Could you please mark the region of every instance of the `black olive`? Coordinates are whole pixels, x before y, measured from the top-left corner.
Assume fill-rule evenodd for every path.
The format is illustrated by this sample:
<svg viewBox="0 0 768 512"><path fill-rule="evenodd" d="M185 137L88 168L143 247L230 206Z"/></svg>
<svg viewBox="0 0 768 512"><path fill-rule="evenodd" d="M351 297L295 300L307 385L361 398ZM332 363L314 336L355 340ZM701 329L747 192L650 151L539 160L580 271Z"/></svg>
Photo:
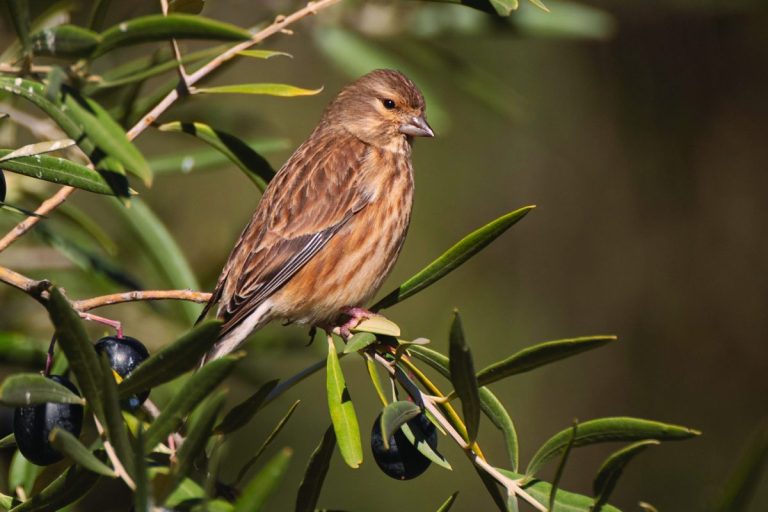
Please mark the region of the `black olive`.
<svg viewBox="0 0 768 512"><path fill-rule="evenodd" d="M36 405L17 407L14 412L14 432L17 446L26 459L38 465L50 465L62 459L63 455L53 448L48 439L51 432L56 426L78 437L81 431L83 415L83 406L78 404L43 403ZM65 377L52 374L49 378L66 387L79 396L80 394L76 387Z"/></svg>
<svg viewBox="0 0 768 512"><path fill-rule="evenodd" d="M124 379L144 361L149 357L149 353L145 346L139 341L134 338L126 336L120 338L112 336L101 338L95 345L97 353L106 353L111 368L120 376L120 380ZM135 410L139 408L149 396L150 391L148 390L137 395L133 395L123 402L123 406L130 410Z"/></svg>
<svg viewBox="0 0 768 512"><path fill-rule="evenodd" d="M371 447L375 461L384 473L393 478L400 480L406 480L414 478L422 474L432 462L419 452L415 446L409 441L399 428L389 440L389 450L385 449L380 424L380 414L374 423L371 435ZM423 413L406 422L417 439L426 440L428 444L435 451L437 447L437 429Z"/></svg>

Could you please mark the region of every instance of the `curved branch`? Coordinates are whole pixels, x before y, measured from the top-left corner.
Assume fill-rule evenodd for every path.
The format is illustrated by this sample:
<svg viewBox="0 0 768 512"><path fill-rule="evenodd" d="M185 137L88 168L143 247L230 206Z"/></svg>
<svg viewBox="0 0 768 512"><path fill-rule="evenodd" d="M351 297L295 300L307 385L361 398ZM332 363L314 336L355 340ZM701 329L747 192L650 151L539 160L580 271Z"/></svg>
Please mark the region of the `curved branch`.
<svg viewBox="0 0 768 512"><path fill-rule="evenodd" d="M139 290L112 294L85 299L72 301L72 305L74 309L80 312L84 312L101 307L129 302L156 300L179 300L200 303L207 303L211 297L211 293L189 290Z"/></svg>

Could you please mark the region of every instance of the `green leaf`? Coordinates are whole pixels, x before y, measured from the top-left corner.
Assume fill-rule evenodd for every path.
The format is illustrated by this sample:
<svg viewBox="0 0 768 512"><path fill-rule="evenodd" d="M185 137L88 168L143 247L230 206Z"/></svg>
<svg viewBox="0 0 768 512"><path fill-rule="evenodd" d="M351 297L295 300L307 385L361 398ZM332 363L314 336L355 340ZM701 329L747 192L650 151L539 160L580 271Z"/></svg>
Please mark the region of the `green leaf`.
<svg viewBox="0 0 768 512"><path fill-rule="evenodd" d="M17 448L13 455L8 473L8 488L15 490L21 486L27 496L31 494L36 481L43 469L43 467L35 465L24 457Z"/></svg>
<svg viewBox="0 0 768 512"><path fill-rule="evenodd" d="M392 321L380 315L376 315L362 321L358 325L351 329L352 332L368 332L388 336L399 337L401 333L400 327Z"/></svg>
<svg viewBox="0 0 768 512"><path fill-rule="evenodd" d="M346 464L352 468L357 468L362 463L363 457L359 426L353 403L349 394L332 338L328 335L328 355L326 365L327 378L326 385L329 410L340 452Z"/></svg>
<svg viewBox="0 0 768 512"><path fill-rule="evenodd" d="M449 338L449 359L450 379L462 404L462 410L467 430L468 440L471 445L477 437L480 415L480 403L478 382L476 377L471 353L464 336L459 312L455 310Z"/></svg>
<svg viewBox="0 0 768 512"><path fill-rule="evenodd" d="M7 4L16 33L22 45L23 52L25 56L30 56L30 35L29 37L30 25L29 6L27 0L9 0Z"/></svg>
<svg viewBox="0 0 768 512"><path fill-rule="evenodd" d="M284 476L293 453L290 448L284 448L269 461L261 471L254 476L244 489L238 500L236 501L234 510L237 512L257 512L263 509L264 504L268 498L275 490L282 480Z"/></svg>
<svg viewBox="0 0 768 512"><path fill-rule="evenodd" d="M426 435L417 426L417 432L414 432L409 424L405 423L400 427L403 434L410 443L424 456L431 461L447 470L452 470L452 467L444 457L431 447L427 441Z"/></svg>
<svg viewBox="0 0 768 512"><path fill-rule="evenodd" d="M531 3L543 11L547 13L551 12L550 11L541 1L542 0L529 0Z"/></svg>
<svg viewBox="0 0 768 512"><path fill-rule="evenodd" d="M242 353L224 357L213 361L207 364L189 378L184 387L184 392L174 396L147 430L145 440L145 451L151 450L171 433L176 431L182 424L187 415L195 409L211 391L227 377L237 362L243 357Z"/></svg>
<svg viewBox="0 0 768 512"><path fill-rule="evenodd" d="M599 512L608 501L613 491L627 464L638 454L650 446L661 444L656 440L644 440L632 444L611 454L604 462L598 471L593 483L593 492L595 496L594 506L592 510Z"/></svg>
<svg viewBox="0 0 768 512"><path fill-rule="evenodd" d="M562 490L558 490L554 508L549 512L592 512L593 499L591 497ZM534 479L521 486L527 492L535 499L541 503L546 503L551 492L552 487L550 483ZM522 478L522 475L503 469L497 468L503 475L516 480ZM601 509L601 512L622 512L614 506L607 505Z"/></svg>
<svg viewBox="0 0 768 512"><path fill-rule="evenodd" d="M599 335L546 342L523 349L508 358L484 368L476 375L479 385L484 386L513 375L523 373L544 365L596 348L617 340L617 337Z"/></svg>
<svg viewBox="0 0 768 512"><path fill-rule="evenodd" d="M71 139L64 139L60 140L47 141L25 145L7 154L0 156L0 162L17 158L47 153L68 148L75 145L75 141Z"/></svg>
<svg viewBox="0 0 768 512"><path fill-rule="evenodd" d="M177 463L174 467L171 474L174 480L173 488L180 484L190 472L197 457L202 453L211 434L219 413L223 407L226 396L226 390L220 390L213 395L207 398L193 417L188 428L188 433L176 457Z"/></svg>
<svg viewBox="0 0 768 512"><path fill-rule="evenodd" d="M156 175L165 174L173 172L185 174L195 171L207 169L221 169L230 161L225 155L214 149L205 148L200 150L180 150L154 158L150 161L150 165ZM284 150L290 147L287 139L277 138L255 139L244 141L258 153L265 153Z"/></svg>
<svg viewBox="0 0 768 512"><path fill-rule="evenodd" d="M129 45L150 42L163 41L173 38L178 39L247 40L252 36L249 32L234 25L217 21L199 16L183 14L170 14L166 16L158 14L138 17L118 24L107 29L101 33L101 43L95 51L94 56L99 56L115 48Z"/></svg>
<svg viewBox="0 0 768 512"><path fill-rule="evenodd" d="M571 430L571 434L567 444L561 455L559 463L554 476L548 499L548 510L554 510L555 503L559 485L561 479L571 451L572 449L575 438L578 431L578 425L575 420Z"/></svg>
<svg viewBox="0 0 768 512"><path fill-rule="evenodd" d="M195 90L196 93L213 94L244 94L267 95L283 97L289 97L315 95L321 92L324 88L312 89L306 89L286 84L272 83L253 83L249 84L242 84L201 88Z"/></svg>
<svg viewBox="0 0 768 512"><path fill-rule="evenodd" d="M73 25L60 25L55 27L47 28L35 33L31 37L32 46L36 54L57 57L85 57L89 55L100 42L100 38L99 34L87 29Z"/></svg>
<svg viewBox="0 0 768 512"><path fill-rule="evenodd" d="M347 354L359 351L367 347L376 341L376 337L375 334L368 332L358 332L351 337L347 342L344 348L343 353Z"/></svg>
<svg viewBox="0 0 768 512"><path fill-rule="evenodd" d="M84 404L84 400L66 387L40 374L15 374L7 377L0 387L0 402L8 406L21 406L44 403Z"/></svg>
<svg viewBox="0 0 768 512"><path fill-rule="evenodd" d="M85 496L96 483L101 476L78 465L71 466L40 492L33 495L26 501L12 509L11 512L24 512L57 511Z"/></svg>
<svg viewBox="0 0 768 512"><path fill-rule="evenodd" d="M324 434L320 443L311 455L306 468L303 479L298 490L296 502L295 512L314 512L316 507L335 447L336 441L333 425L329 425Z"/></svg>
<svg viewBox="0 0 768 512"><path fill-rule="evenodd" d="M269 59L276 56L285 56L290 58L294 57L290 54L285 52L279 51L260 49L252 49L248 50L245 50L238 52L238 55L262 59Z"/></svg>
<svg viewBox="0 0 768 512"><path fill-rule="evenodd" d="M125 208L117 201L113 201L114 210L123 220L131 230L135 239L142 247L155 266L162 275L166 284L173 289L186 289L199 290L200 286L183 251L178 245L167 228L146 203L135 197L131 203L131 208ZM184 315L185 321L194 322L199 314L200 307L193 303L184 301L178 306Z"/></svg>
<svg viewBox="0 0 768 512"><path fill-rule="evenodd" d="M717 512L728 512L746 510L748 506L750 498L760 482L764 474L764 469L768 460L768 422L763 422L757 429L748 443L746 449L739 462L737 467L725 482L722 494L712 509Z"/></svg>
<svg viewBox="0 0 768 512"><path fill-rule="evenodd" d="M573 443L574 448L604 442L620 441L631 442L648 439L665 440L680 440L687 439L700 435L698 431L685 427L648 420L629 417L608 417L587 421L579 424L578 432ZM569 440L571 429L568 428L553 436L542 445L531 459L526 470L526 475L530 477L536 474L545 463L564 452Z"/></svg>
<svg viewBox="0 0 768 512"><path fill-rule="evenodd" d="M154 353L123 380L118 387L119 394L123 398L158 386L174 379L195 367L218 338L221 325L221 321L208 321L197 326L169 345Z"/></svg>
<svg viewBox="0 0 768 512"><path fill-rule="evenodd" d="M49 436L49 440L54 449L65 455L84 468L101 475L109 477L115 477L115 472L101 461L83 445L79 441L74 435L56 426Z"/></svg>
<svg viewBox="0 0 768 512"><path fill-rule="evenodd" d="M32 81L4 76L0 76L0 89L28 100L40 108L72 139L77 141L79 146L94 163L98 169L110 174L112 186L123 195L127 195L127 184L118 182L123 171L122 166L144 181L147 185L151 184L151 172L141 153L131 143L122 129L97 102L82 96L72 89L63 87L58 97L53 102L45 97L45 85Z"/></svg>
<svg viewBox="0 0 768 512"><path fill-rule="evenodd" d="M108 255L113 256L118 252L117 245L103 227L88 214L78 207L69 202L65 202L56 209L57 214L76 226L83 232L90 236ZM41 202L47 197L42 194L38 196Z"/></svg>
<svg viewBox="0 0 768 512"><path fill-rule="evenodd" d="M476 230L465 237L422 270L402 284L399 288L391 292L375 304L371 309L375 311L389 307L398 303L428 287L458 267L497 238L531 211L535 206L527 206L509 213Z"/></svg>
<svg viewBox="0 0 768 512"><path fill-rule="evenodd" d="M486 387L479 388L479 394L481 410L502 433L504 438L508 456L510 461L510 466L515 472L519 464L519 447L517 435L514 423L503 405L495 395Z"/></svg>
<svg viewBox="0 0 768 512"><path fill-rule="evenodd" d="M129 476L135 476L134 460L136 456L132 448L130 439L124 421L118 396L117 385L106 353L101 353L98 358L101 365L102 387L102 394L105 418L104 428L107 439L111 444L117 457Z"/></svg>
<svg viewBox="0 0 768 512"><path fill-rule="evenodd" d="M15 433L11 433L0 439L0 449L4 449L14 447L16 447Z"/></svg>
<svg viewBox="0 0 768 512"><path fill-rule="evenodd" d="M263 192L275 173L269 162L247 145L244 141L233 135L213 128L203 123L184 123L176 121L158 126L159 131L188 133L207 143L225 155L233 163L244 172L247 177Z"/></svg>
<svg viewBox="0 0 768 512"><path fill-rule="evenodd" d="M145 441L145 433L143 425L139 424L136 433L135 442L133 446L134 457L133 464L135 471L135 481L136 487L133 498L135 512L150 512L150 487L149 474L147 460L145 453L147 451Z"/></svg>
<svg viewBox="0 0 768 512"><path fill-rule="evenodd" d="M113 195L117 192L112 189L108 181L99 173L79 164L65 159L43 155L38 155L8 160L0 163L0 168L16 173L62 185L66 185L100 194ZM11 150L0 149L0 157L10 154Z"/></svg>
<svg viewBox="0 0 768 512"><path fill-rule="evenodd" d="M231 409L224 418L215 428L216 434L229 434L241 428L251 421L251 420L262 407L267 397L278 384L279 379L275 379L265 383L250 397Z"/></svg>
<svg viewBox="0 0 768 512"><path fill-rule="evenodd" d="M101 395L102 378L100 364L96 352L85 331L78 313L73 310L70 304L58 288L52 287L49 292L50 296L47 306L50 317L56 329L56 334L59 345L66 356L71 368L75 375L87 404L92 409L99 420L104 423L103 401Z"/></svg>
<svg viewBox="0 0 768 512"><path fill-rule="evenodd" d="M21 502L14 497L0 493L0 508L7 510L9 510Z"/></svg>
<svg viewBox="0 0 768 512"><path fill-rule="evenodd" d="M385 449L389 450L389 440L400 427L413 418L417 416L421 413L421 408L413 402L405 401L396 401L389 404L384 408L380 417L380 423L382 436Z"/></svg>
<svg viewBox="0 0 768 512"><path fill-rule="evenodd" d="M448 512L452 507L460 491L456 491L445 500L437 510L437 512Z"/></svg>
<svg viewBox="0 0 768 512"><path fill-rule="evenodd" d="M493 6L497 14L501 16L509 16L512 12L518 8L518 0L490 0L490 2Z"/></svg>
<svg viewBox="0 0 768 512"><path fill-rule="evenodd" d="M47 341L42 343L33 341L25 334L17 332L10 332L0 331L0 359L11 365L30 367L36 369L44 365L46 358Z"/></svg>

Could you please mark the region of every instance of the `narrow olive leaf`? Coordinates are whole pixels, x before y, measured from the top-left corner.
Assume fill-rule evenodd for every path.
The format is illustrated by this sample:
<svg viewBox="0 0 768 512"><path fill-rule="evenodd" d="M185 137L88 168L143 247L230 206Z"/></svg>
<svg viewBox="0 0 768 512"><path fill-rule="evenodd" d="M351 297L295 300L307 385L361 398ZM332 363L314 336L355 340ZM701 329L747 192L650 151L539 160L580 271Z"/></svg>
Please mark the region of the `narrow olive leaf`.
<svg viewBox="0 0 768 512"><path fill-rule="evenodd" d="M349 394L332 338L328 335L328 353L326 365L327 378L326 383L327 397L329 410L340 452L346 464L352 468L357 468L362 462L363 458L361 440L358 422L353 403Z"/></svg>
<svg viewBox="0 0 768 512"><path fill-rule="evenodd" d="M383 406L386 406L389 402L380 381L377 365L373 359L373 358L366 354L365 357L367 371L372 384L377 395Z"/></svg>
<svg viewBox="0 0 768 512"><path fill-rule="evenodd" d="M46 75L45 80L44 78L45 87L44 91L46 99L50 101L55 101L60 96L62 88L68 78L67 72L61 66L52 66Z"/></svg>
<svg viewBox="0 0 768 512"><path fill-rule="evenodd" d="M336 441L333 425L329 425L325 432L321 441L311 455L301 483L298 490L295 509L295 512L314 512L316 508L325 478L327 474L335 447Z"/></svg>
<svg viewBox="0 0 768 512"><path fill-rule="evenodd" d="M487 387L481 387L479 391L480 405L483 412L491 421L495 427L499 429L503 435L511 469L516 472L519 464L519 448L518 439L514 423L503 405L495 395Z"/></svg>
<svg viewBox="0 0 768 512"><path fill-rule="evenodd" d="M72 465L50 484L38 493L32 495L28 500L13 508L10 512L23 512L59 510L85 496L93 487L101 476L79 465Z"/></svg>
<svg viewBox="0 0 768 512"><path fill-rule="evenodd" d="M257 512L262 510L268 498L276 489L282 480L285 474L293 452L290 448L284 448L269 461L260 472L255 475L243 490L234 507L235 512Z"/></svg>
<svg viewBox="0 0 768 512"><path fill-rule="evenodd" d="M355 327L350 330L353 332L368 332L398 338L401 334L400 327L392 321L383 316L377 315L366 319L361 322Z"/></svg>
<svg viewBox="0 0 768 512"><path fill-rule="evenodd" d="M490 2L499 16L509 16L511 12L517 9L519 5L517 0L490 0Z"/></svg>
<svg viewBox="0 0 768 512"><path fill-rule="evenodd" d="M486 367L477 374L478 385L484 386L510 376L526 372L536 368L604 345L617 340L617 336L603 335L583 337L546 342L526 348L503 360Z"/></svg>
<svg viewBox="0 0 768 512"><path fill-rule="evenodd" d="M489 495L500 512L508 512L508 509L505 496L501 491L498 483L492 476L482 469L476 466L473 466L476 472L480 478Z"/></svg>
<svg viewBox="0 0 768 512"><path fill-rule="evenodd" d="M411 419L419 415L421 411L420 407L413 402L405 401L396 401L389 404L384 408L380 417L380 425L385 449L389 450L389 440L400 427Z"/></svg>
<svg viewBox="0 0 768 512"><path fill-rule="evenodd" d="M240 352L211 362L202 367L199 371L191 376L184 386L184 392L174 396L146 431L145 442L145 451L150 451L170 434L175 431L182 425L184 418L196 408L212 390L216 388L229 374L237 362L245 355Z"/></svg>
<svg viewBox="0 0 768 512"><path fill-rule="evenodd" d="M97 46L100 42L100 38L99 34L87 29L73 25L66 24L53 27L47 28L32 34L31 39L32 46L35 53L41 55L57 57L87 57Z"/></svg>
<svg viewBox="0 0 768 512"><path fill-rule="evenodd" d="M0 156L0 162L22 157L42 154L68 148L75 145L75 141L71 139L62 139L60 140L46 141L23 146L4 155Z"/></svg>
<svg viewBox="0 0 768 512"><path fill-rule="evenodd" d="M603 463L598 471L593 483L593 492L595 497L593 511L599 512L608 501L613 491L627 464L637 455L650 446L661 444L656 440L644 440L632 444L613 453Z"/></svg>
<svg viewBox="0 0 768 512"><path fill-rule="evenodd" d="M424 456L431 461L447 470L451 471L452 467L448 461L439 453L430 446L425 435L420 428L412 429L408 423L401 425L401 431L408 441Z"/></svg>
<svg viewBox="0 0 768 512"><path fill-rule="evenodd" d="M543 11L549 13L550 11L544 4L541 0L529 0L530 2L531 3Z"/></svg>
<svg viewBox="0 0 768 512"><path fill-rule="evenodd" d="M135 475L134 479L136 487L133 498L135 512L150 512L150 477L148 469L147 458L145 455L146 450L144 426L140 424L136 432L135 441L133 445L134 458L133 465L135 469Z"/></svg>
<svg viewBox="0 0 768 512"><path fill-rule="evenodd" d="M759 484L764 473L763 469L768 461L768 422L764 422L756 430L747 444L746 449L741 457L736 468L726 480L721 495L712 509L716 512L725 512L746 510L749 504L750 499Z"/></svg>
<svg viewBox="0 0 768 512"><path fill-rule="evenodd" d="M592 512L593 499L591 497L567 491L561 489L558 491L554 507L549 512ZM535 479L524 483L521 487L540 503L546 503L551 492L552 485L547 482ZM501 468L495 468L500 472L506 476L514 480L524 478L524 476ZM617 508L610 505L605 505L600 512L622 512Z"/></svg>
<svg viewBox="0 0 768 512"><path fill-rule="evenodd" d="M571 451L578 429L578 424L575 420L574 422L568 442L560 458L560 460L554 476L549 495L548 502L548 510L554 510L555 503L559 485L561 479Z"/></svg>
<svg viewBox="0 0 768 512"><path fill-rule="evenodd" d="M101 365L102 387L102 395L105 418L104 427L107 439L111 444L120 463L131 478L135 475L134 466L135 456L123 417L119 400L116 381L106 353L101 353L98 358ZM113 460L116 469L116 465Z"/></svg>
<svg viewBox="0 0 768 512"><path fill-rule="evenodd" d="M296 400L291 406L288 411L278 423L259 448L256 453L241 469L237 477L236 477L234 486L238 486L241 481L248 473L268 447L282 430L300 403L300 400Z"/></svg>
<svg viewBox="0 0 768 512"><path fill-rule="evenodd" d="M606 417L580 423L578 432L573 442L574 448L604 442L620 441L631 442L648 439L665 440L673 441L687 439L700 435L698 431L685 427L648 420L629 417ZM528 465L525 473L529 477L535 475L542 466L553 458L559 456L565 449L569 441L571 429L569 428L558 433L545 442L534 455Z"/></svg>
<svg viewBox="0 0 768 512"><path fill-rule="evenodd" d="M269 59L276 56L285 56L291 58L294 56L289 53L279 51L260 49L252 49L250 50L244 50L237 53L238 55L262 59Z"/></svg>
<svg viewBox="0 0 768 512"><path fill-rule="evenodd" d="M375 311L392 306L408 298L431 285L458 267L492 242L531 211L535 206L526 206L505 215L476 230L465 237L422 270L377 302L371 309Z"/></svg>
<svg viewBox="0 0 768 512"><path fill-rule="evenodd" d="M10 510L15 506L21 503L19 500L12 496L10 496L0 493L0 507L6 510Z"/></svg>
<svg viewBox="0 0 768 512"><path fill-rule="evenodd" d="M187 174L195 171L208 170L220 170L229 162L228 158L219 151L209 148L196 150L178 151L153 158L149 163L156 175L161 174L176 173ZM244 141L257 153L266 153L284 150L290 147L288 139L280 138L258 138Z"/></svg>
<svg viewBox="0 0 768 512"><path fill-rule="evenodd" d="M252 36L248 31L234 25L198 16L185 14L170 14L166 16L159 14L139 17L120 23L107 29L101 33L101 42L92 56L99 56L117 47L148 42L165 41L170 38L181 39L238 40L246 40Z"/></svg>
<svg viewBox="0 0 768 512"><path fill-rule="evenodd" d="M376 341L376 337L373 333L361 331L355 334L348 340L344 349L343 353L347 354L359 351L367 347Z"/></svg>
<svg viewBox="0 0 768 512"><path fill-rule="evenodd" d="M221 325L221 321L208 321L197 326L169 345L164 347L152 355L133 371L118 387L119 394L122 398L147 390L174 379L195 367L203 356L218 339Z"/></svg>
<svg viewBox="0 0 768 512"><path fill-rule="evenodd" d="M116 193L111 187L108 181L99 173L79 164L65 159L43 155L18 158L0 163L0 168L16 173L62 185L66 185L99 194L112 195ZM0 156L8 155L12 151L0 149Z"/></svg>
<svg viewBox="0 0 768 512"><path fill-rule="evenodd" d="M658 512L657 508L651 504L643 501L639 501L638 503L638 507L642 510L646 512ZM731 510L733 509L729 509L729 511Z"/></svg>
<svg viewBox="0 0 768 512"><path fill-rule="evenodd" d="M267 397L278 384L279 379L275 379L265 383L253 394L248 398L234 407L226 414L224 418L214 429L216 434L229 434L239 429L249 423L252 419L260 410L264 404Z"/></svg>
<svg viewBox="0 0 768 512"><path fill-rule="evenodd" d="M270 83L252 83L250 84L242 84L200 88L195 89L195 93L212 94L243 94L266 95L285 97L306 96L319 94L323 89L322 87L315 89L306 89L286 84Z"/></svg>
<svg viewBox="0 0 768 512"><path fill-rule="evenodd" d="M164 279L165 283L172 289L186 289L199 290L200 286L184 252L179 246L168 229L147 204L135 197L131 203L131 208L124 208L122 204L117 201L112 201L113 211L121 217L143 249L145 254L149 257ZM183 301L177 305L185 320L191 323L197 319L201 307L191 302Z"/></svg>
<svg viewBox="0 0 768 512"><path fill-rule="evenodd" d="M112 478L116 476L113 470L106 465L101 461L73 435L67 431L55 426L48 438L51 444L56 450L65 455L81 466L95 473Z"/></svg>
<svg viewBox="0 0 768 512"><path fill-rule="evenodd" d="M0 387L0 403L9 406L23 406L49 402L71 404L84 404L84 400L66 387L40 374L16 374L5 378Z"/></svg>
<svg viewBox="0 0 768 512"><path fill-rule="evenodd" d="M189 425L186 437L176 456L176 464L173 468L171 473L174 480L173 488L180 484L185 477L189 474L195 460L204 450L220 411L223 407L226 396L226 390L220 390L207 398L193 417Z"/></svg>
<svg viewBox="0 0 768 512"><path fill-rule="evenodd" d="M477 436L481 411L478 382L475 373L471 352L466 342L459 313L455 310L449 336L449 359L450 379L462 404L462 410L467 430L469 444L474 442Z"/></svg>
<svg viewBox="0 0 768 512"><path fill-rule="evenodd" d="M57 214L77 227L83 232L88 235L108 254L113 257L118 251L116 243L103 227L88 214L78 207L67 202L60 205L56 210ZM41 202L46 198L43 194L31 194L39 197Z"/></svg>
<svg viewBox="0 0 768 512"><path fill-rule="evenodd" d="M22 489L27 496L30 495L38 477L43 470L43 466L38 466L27 460L17 448L13 454L8 472L8 488L13 490Z"/></svg>
<svg viewBox="0 0 768 512"><path fill-rule="evenodd" d="M87 403L100 421L104 424L104 413L101 392L102 379L100 364L96 352L85 331L78 313L73 310L71 305L58 288L52 287L50 291L50 297L47 306L50 317L56 329L56 334L59 345L66 356L70 366L76 377Z"/></svg>
<svg viewBox="0 0 768 512"><path fill-rule="evenodd" d="M15 433L11 433L0 439L0 449L4 449L14 447L16 446Z"/></svg>
<svg viewBox="0 0 768 512"><path fill-rule="evenodd" d="M445 500L437 510L436 512L448 512L452 507L457 498L459 491L455 491L454 493Z"/></svg>
<svg viewBox="0 0 768 512"><path fill-rule="evenodd" d="M233 163L263 192L275 173L269 162L260 155L239 138L233 135L213 128L203 123L189 123L175 121L158 126L159 131L176 132L183 132L194 136L205 142L223 154Z"/></svg>
<svg viewBox="0 0 768 512"><path fill-rule="evenodd" d="M103 26L104 20L106 16L111 0L95 0L89 13L87 26L94 30L100 30Z"/></svg>
<svg viewBox="0 0 768 512"><path fill-rule="evenodd" d="M30 20L28 0L9 0L7 3L11 20L13 24L17 35L21 43L23 55L31 57L31 48L29 30L30 32Z"/></svg>

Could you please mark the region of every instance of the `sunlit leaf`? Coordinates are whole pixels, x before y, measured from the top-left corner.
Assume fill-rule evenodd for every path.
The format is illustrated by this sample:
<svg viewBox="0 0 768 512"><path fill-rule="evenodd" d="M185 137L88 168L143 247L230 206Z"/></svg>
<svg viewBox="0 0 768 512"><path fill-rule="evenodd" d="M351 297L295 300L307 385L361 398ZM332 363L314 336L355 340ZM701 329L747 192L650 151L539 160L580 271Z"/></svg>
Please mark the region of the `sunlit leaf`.
<svg viewBox="0 0 768 512"><path fill-rule="evenodd" d="M350 338L347 342L343 351L346 354L356 352L365 348L375 342L376 338L375 334L368 332L359 332L350 337Z"/></svg>
<svg viewBox="0 0 768 512"><path fill-rule="evenodd" d="M329 410L341 455L347 465L353 468L359 467L363 460L361 440L358 422L353 403L349 394L333 342L329 335L328 340L328 354L326 366L327 377L326 381L327 397Z"/></svg>
<svg viewBox="0 0 768 512"><path fill-rule="evenodd" d="M375 304L371 309L375 311L389 307L400 302L426 288L440 279L458 267L497 238L531 211L535 206L527 206L514 211L499 218L469 234L431 263L396 289Z"/></svg>
<svg viewBox="0 0 768 512"><path fill-rule="evenodd" d="M430 446L426 436L415 421L413 427L408 423L401 425L401 431L407 440L425 457L441 467L448 470L452 470L452 466L443 456Z"/></svg>
<svg viewBox="0 0 768 512"><path fill-rule="evenodd" d="M183 123L178 121L163 124L157 128L162 131L175 132L183 132L194 136L205 142L224 154L228 159L244 172L249 179L263 192L275 173L268 161L251 148L239 138L233 135L213 128L203 123Z"/></svg>
<svg viewBox="0 0 768 512"><path fill-rule="evenodd" d="M376 315L362 321L358 325L351 329L352 332L366 332L388 336L399 337L401 333L400 327L392 321L382 316Z"/></svg>
<svg viewBox="0 0 768 512"><path fill-rule="evenodd" d="M284 448L269 461L260 472L255 475L245 487L235 504L234 510L237 512L257 512L263 509L264 504L268 498L276 489L282 480L288 467L293 451L289 448Z"/></svg>
<svg viewBox="0 0 768 512"><path fill-rule="evenodd" d="M454 493L445 500L437 510L436 512L448 512L452 507L457 498L459 491L455 491Z"/></svg>
<svg viewBox="0 0 768 512"><path fill-rule="evenodd" d="M31 36L31 40L33 49L36 54L58 57L85 57L89 55L100 42L99 34L87 29L73 25L60 25L55 27L47 28L35 33Z"/></svg>
<svg viewBox="0 0 768 512"><path fill-rule="evenodd" d="M46 141L23 146L4 155L0 155L0 162L22 157L42 154L68 148L75 145L75 141L71 139L61 139L63 140Z"/></svg>
<svg viewBox="0 0 768 512"><path fill-rule="evenodd" d="M226 414L224 418L215 428L216 434L228 434L233 432L248 424L251 420L261 408L267 397L277 385L280 380L276 379L267 382L260 387L256 392L247 399L235 406Z"/></svg>
<svg viewBox="0 0 768 512"><path fill-rule="evenodd" d="M137 393L147 390L174 379L195 367L200 361L202 357L218 339L221 325L221 321L208 321L197 326L172 343L153 354L126 377L118 387L120 396L124 398Z"/></svg>
<svg viewBox="0 0 768 512"><path fill-rule="evenodd" d="M166 16L158 14L138 17L120 23L107 29L101 33L101 42L94 55L98 56L118 47L141 43L167 40L171 38L182 39L242 40L250 39L251 34L247 31L234 25L198 16L185 14L170 14Z"/></svg>
<svg viewBox="0 0 768 512"><path fill-rule="evenodd" d="M405 401L396 401L387 405L383 410L380 419L381 433L385 450L389 450L389 440L400 427L407 422L421 413L421 408L413 402Z"/></svg>
<svg viewBox="0 0 768 512"><path fill-rule="evenodd" d="M648 420L628 417L608 417L587 421L579 424L578 432L573 441L573 447L579 447L603 442L620 441L632 442L647 439L666 440L683 440L699 435L698 431L685 427ZM553 458L559 456L565 450L570 438L572 429L568 428L553 436L542 445L531 459L526 470L526 475L531 476L535 475L542 466Z"/></svg>
<svg viewBox="0 0 768 512"><path fill-rule="evenodd" d="M252 83L250 84L243 84L222 86L199 88L195 90L196 93L219 94L244 94L267 95L287 97L315 95L321 92L324 88L312 89L306 89L286 84L272 83Z"/></svg>
<svg viewBox="0 0 768 512"><path fill-rule="evenodd" d="M84 400L65 386L39 374L16 374L5 377L0 388L0 402L8 406L23 406L44 403L84 404Z"/></svg>
<svg viewBox="0 0 768 512"><path fill-rule="evenodd" d="M510 462L510 467L516 471L519 463L519 447L517 435L514 423L503 405L495 395L486 387L479 388L479 394L481 410L502 433L504 438L507 452Z"/></svg>
<svg viewBox="0 0 768 512"><path fill-rule="evenodd" d="M593 492L595 496L593 512L599 512L608 501L614 489L626 466L634 457L647 448L651 446L661 444L656 440L644 440L632 444L613 453L603 463L598 471L593 483Z"/></svg>
<svg viewBox="0 0 768 512"><path fill-rule="evenodd" d="M449 344L449 360L450 378L457 394L461 401L465 424L467 429L468 439L470 444L474 442L477 436L480 416L480 403L478 382L476 377L471 353L464 336L460 317L458 311L455 311L453 321L450 329Z"/></svg>
<svg viewBox="0 0 768 512"><path fill-rule="evenodd" d="M294 57L290 54L285 52L279 51L260 49L251 49L238 52L238 55L262 59L269 59L276 56L285 56L290 58Z"/></svg>
<svg viewBox="0 0 768 512"><path fill-rule="evenodd" d="M51 444L56 450L65 455L84 468L101 475L109 477L115 477L115 472L101 461L81 443L80 443L76 437L67 431L55 426L49 436L49 440Z"/></svg>
<svg viewBox="0 0 768 512"><path fill-rule="evenodd" d="M301 483L298 490L296 502L295 512L314 512L322 489L323 484L329 468L336 442L334 430L331 424L326 430L320 443L313 452L310 457Z"/></svg>
<svg viewBox="0 0 768 512"><path fill-rule="evenodd" d="M4 449L9 448L16 447L15 433L11 433L0 439L0 449Z"/></svg>

